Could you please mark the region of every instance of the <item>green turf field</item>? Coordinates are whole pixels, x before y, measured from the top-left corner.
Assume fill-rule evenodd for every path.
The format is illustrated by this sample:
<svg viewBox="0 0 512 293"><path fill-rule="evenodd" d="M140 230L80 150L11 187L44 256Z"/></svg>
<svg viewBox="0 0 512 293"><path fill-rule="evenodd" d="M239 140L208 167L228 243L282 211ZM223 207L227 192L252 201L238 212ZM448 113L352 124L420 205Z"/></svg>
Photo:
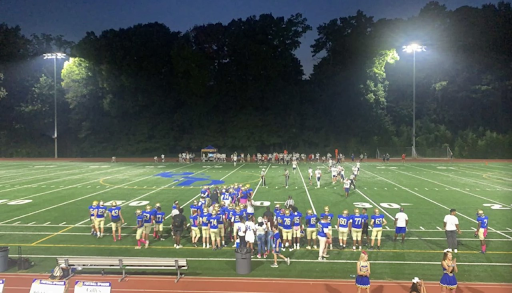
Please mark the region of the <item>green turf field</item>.
<svg viewBox="0 0 512 293"><path fill-rule="evenodd" d="M251 184L255 192L255 201L274 206L276 202L283 202L291 194L302 213L312 208L319 215L327 204L336 217L344 209L352 210L356 207L380 208L389 224L384 229L381 251L369 251L369 258L372 263L372 279L410 280L415 276L432 281L439 280L442 274L440 262L446 243L442 229L444 217L450 208L456 208L463 234L459 236L459 252L456 256L459 268L458 281L501 282L512 282L510 270L512 263L512 164L414 163L362 163L356 191L352 190L348 199L343 196L341 184L332 185L329 171L321 163L299 164L300 172L292 173L289 189L284 189L283 165L233 164L197 163L190 164L116 163L0 162L0 246L10 246L12 256L16 257L17 247L21 245L24 253L37 263L30 271L47 272L53 268L56 256L128 256L183 257L190 259L190 275L203 276L235 276L234 252L231 247L216 251L191 247L187 232L183 243L184 249L174 249L172 239L152 242L149 249L135 250L134 226L136 209L159 202L169 214L174 200L186 205L185 212L189 216L189 203L199 195L200 186L219 179L227 184L238 183ZM253 260L253 277L333 278L345 279L354 274L359 252L335 250L329 253L331 257L325 262L317 261L319 251L305 249L303 243L301 249L282 253L292 259L290 268L282 263L279 268L270 269L271 260ZM114 243L109 235L99 239L91 236L88 209L93 200L116 201L121 204L126 223L123 229L123 240ZM409 218L409 230L405 244L391 242L394 233L393 220L399 206L404 206ZM490 219L486 255L480 254L480 242L473 236L476 225L475 214L480 207ZM320 190L309 184L307 170L308 166L322 167L323 176ZM267 187L258 186L261 167L267 168ZM256 207L256 216L262 215L264 207ZM345 163L346 175L351 167L351 163ZM186 173L170 178L168 174Z"/></svg>

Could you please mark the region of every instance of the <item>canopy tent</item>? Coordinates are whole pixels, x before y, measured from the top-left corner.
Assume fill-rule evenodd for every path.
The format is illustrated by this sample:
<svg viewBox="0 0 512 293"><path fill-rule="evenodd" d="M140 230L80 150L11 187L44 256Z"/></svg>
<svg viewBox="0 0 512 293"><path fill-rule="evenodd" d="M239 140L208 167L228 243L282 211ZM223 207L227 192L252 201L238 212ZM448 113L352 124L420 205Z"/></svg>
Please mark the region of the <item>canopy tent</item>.
<svg viewBox="0 0 512 293"><path fill-rule="evenodd" d="M201 158L203 155L203 153L216 153L217 151L218 150L214 147L210 145L202 149L201 150Z"/></svg>

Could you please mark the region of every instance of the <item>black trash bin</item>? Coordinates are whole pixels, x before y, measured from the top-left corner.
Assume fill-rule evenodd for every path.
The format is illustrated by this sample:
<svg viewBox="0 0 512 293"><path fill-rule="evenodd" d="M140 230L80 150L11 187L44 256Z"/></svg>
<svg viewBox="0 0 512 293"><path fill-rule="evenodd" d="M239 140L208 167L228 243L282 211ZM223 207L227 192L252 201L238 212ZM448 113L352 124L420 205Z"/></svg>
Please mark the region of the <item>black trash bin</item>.
<svg viewBox="0 0 512 293"><path fill-rule="evenodd" d="M252 253L249 249L243 248L239 248L241 249L235 249L236 263L236 273L244 275L245 274L249 274L251 271L251 261Z"/></svg>
<svg viewBox="0 0 512 293"><path fill-rule="evenodd" d="M9 251L9 247L0 247L0 272L3 272L8 270L8 263Z"/></svg>

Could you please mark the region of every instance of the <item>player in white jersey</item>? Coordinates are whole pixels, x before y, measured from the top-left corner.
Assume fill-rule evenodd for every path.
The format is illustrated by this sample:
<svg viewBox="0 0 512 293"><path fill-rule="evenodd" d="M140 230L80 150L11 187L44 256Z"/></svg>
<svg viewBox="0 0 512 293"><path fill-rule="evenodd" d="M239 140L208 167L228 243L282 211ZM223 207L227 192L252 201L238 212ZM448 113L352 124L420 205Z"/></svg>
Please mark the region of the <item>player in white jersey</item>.
<svg viewBox="0 0 512 293"><path fill-rule="evenodd" d="M333 162L330 158L328 161L328 165L329 169L332 168L333 164Z"/></svg>
<svg viewBox="0 0 512 293"><path fill-rule="evenodd" d="M116 163L117 161L115 156L113 157L112 158L111 163Z"/></svg>
<svg viewBox="0 0 512 293"><path fill-rule="evenodd" d="M357 172L357 176L359 174L360 168L360 162L357 162L356 164Z"/></svg>
<svg viewBox="0 0 512 293"><path fill-rule="evenodd" d="M332 184L336 184L335 183L337 180L338 169L334 166L332 168L331 166L332 180Z"/></svg>
<svg viewBox="0 0 512 293"><path fill-rule="evenodd" d="M316 153L315 157L318 163L319 161L320 163L320 154L318 153Z"/></svg>
<svg viewBox="0 0 512 293"><path fill-rule="evenodd" d="M318 167L316 171L315 172L315 173L317 184L317 188L320 188L320 184L321 176L322 174L320 169Z"/></svg>
<svg viewBox="0 0 512 293"><path fill-rule="evenodd" d="M295 160L292 161L292 167L294 175L295 174L297 167L297 161Z"/></svg>
<svg viewBox="0 0 512 293"><path fill-rule="evenodd" d="M310 185L312 185L313 170L310 166L308 170Z"/></svg>
<svg viewBox="0 0 512 293"><path fill-rule="evenodd" d="M158 157L156 156L154 156L154 162L157 163L158 163Z"/></svg>
<svg viewBox="0 0 512 293"><path fill-rule="evenodd" d="M161 158L162 163L165 163L165 155L163 154L162 153Z"/></svg>
<svg viewBox="0 0 512 293"><path fill-rule="evenodd" d="M351 182L348 178L343 181L345 194L346 196L347 199L349 194Z"/></svg>
<svg viewBox="0 0 512 293"><path fill-rule="evenodd" d="M354 176L354 180L355 182L358 174L358 172L357 167L354 166L352 169L352 172Z"/></svg>

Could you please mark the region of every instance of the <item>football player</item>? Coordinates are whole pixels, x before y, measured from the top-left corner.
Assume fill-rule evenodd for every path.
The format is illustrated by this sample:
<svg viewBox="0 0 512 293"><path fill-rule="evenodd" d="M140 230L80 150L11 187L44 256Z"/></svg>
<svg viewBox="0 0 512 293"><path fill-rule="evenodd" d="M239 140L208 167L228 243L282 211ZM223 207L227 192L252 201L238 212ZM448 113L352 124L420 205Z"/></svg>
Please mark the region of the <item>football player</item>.
<svg viewBox="0 0 512 293"><path fill-rule="evenodd" d="M95 226L95 211L98 204L98 201L93 201L92 205L89 206L89 213L91 224L91 235L97 236L97 232Z"/></svg>
<svg viewBox="0 0 512 293"><path fill-rule="evenodd" d="M163 234L163 222L165 221L166 217L165 212L162 211L159 203L157 203L156 206L156 212L154 217L155 225L155 230L157 230L156 239L164 240L164 238L162 238Z"/></svg>
<svg viewBox="0 0 512 293"><path fill-rule="evenodd" d="M320 188L320 182L322 173L319 167L317 167L317 171L316 169L315 173L317 185L317 188Z"/></svg>
<svg viewBox="0 0 512 293"><path fill-rule="evenodd" d="M481 253L485 254L486 252L486 244L485 239L487 235L488 220L488 216L485 216L483 211L482 210L478 210L477 215L477 229L475 233L475 237L478 236L481 244Z"/></svg>
<svg viewBox="0 0 512 293"><path fill-rule="evenodd" d="M149 236L154 219L153 213L150 205L147 205L145 211L142 212L142 214L144 218L144 229L143 234L142 236L145 241L146 239L146 246L150 245L149 244Z"/></svg>
<svg viewBox="0 0 512 293"><path fill-rule="evenodd" d="M363 219L362 214L361 216L359 210L357 207L354 211L354 215L351 216L350 224L349 226L349 230L351 230L353 241L353 249L355 252L357 245L358 242L360 251L362 249L361 242L361 238L363 223Z"/></svg>
<svg viewBox="0 0 512 293"><path fill-rule="evenodd" d="M306 233L308 245L305 249L311 249L311 242L313 242L313 248L315 249L317 248L316 244L317 232L316 228L317 222L317 215L314 214L312 210L308 210L307 213L305 220L306 220Z"/></svg>
<svg viewBox="0 0 512 293"><path fill-rule="evenodd" d="M312 170L311 166L308 168L308 172L310 185L312 185L313 169Z"/></svg>
<svg viewBox="0 0 512 293"><path fill-rule="evenodd" d="M238 235L237 231L239 231L239 227L242 225L241 221L243 217L243 213L241 211L241 207L236 205L235 210L232 214L233 218L232 219L233 225L234 243L233 247L236 247L236 243Z"/></svg>
<svg viewBox="0 0 512 293"><path fill-rule="evenodd" d="M302 214L298 211L297 207L292 207L293 213L293 240L293 244L295 249L300 249L300 242L301 232L303 231L302 220Z"/></svg>
<svg viewBox="0 0 512 293"><path fill-rule="evenodd" d="M338 172L338 168L335 166L333 166L329 169L331 170L332 178L332 184L335 184L337 180Z"/></svg>
<svg viewBox="0 0 512 293"><path fill-rule="evenodd" d="M227 214L226 214L228 226L228 239L229 237L232 243L234 240L234 235L236 234L234 228L234 216L236 212L234 204L229 204L228 207Z"/></svg>
<svg viewBox="0 0 512 293"><path fill-rule="evenodd" d="M344 210L342 214L338 216L338 227L339 239L340 249L344 249L346 248L346 244L348 233L349 228L350 216L348 210Z"/></svg>
<svg viewBox="0 0 512 293"><path fill-rule="evenodd" d="M212 247L214 251L218 248L221 248L220 244L219 229L219 224L220 216L216 213L218 212L215 208L212 212L210 217L208 217L208 229L210 232L211 239L212 243Z"/></svg>
<svg viewBox="0 0 512 293"><path fill-rule="evenodd" d="M382 226L387 224L387 222L385 219L384 215L380 215L379 209L375 209L374 212L375 214L371 216L372 235L371 236L371 245L370 250L373 250L375 238L377 238L377 249L380 250L381 239L382 233Z"/></svg>
<svg viewBox="0 0 512 293"><path fill-rule="evenodd" d="M326 216L328 217L329 226L328 227L328 232L331 236L332 234L332 224L331 226L332 219L334 216L333 214L329 212L329 208L330 207L326 206L324 208L324 214L323 212L320 216L321 219L323 219L325 215ZM328 244L331 250L333 249L332 246L332 242Z"/></svg>
<svg viewBox="0 0 512 293"><path fill-rule="evenodd" d="M266 186L265 173L266 173L264 167L261 171L260 175L261 181L262 186L264 187Z"/></svg>
<svg viewBox="0 0 512 293"><path fill-rule="evenodd" d="M350 181L348 178L344 180L344 189L346 197L347 198L348 198L350 190L351 183L351 179Z"/></svg>
<svg viewBox="0 0 512 293"><path fill-rule="evenodd" d="M112 201L111 206L108 210L108 212L111 222L112 228L112 232L114 243L116 240L116 230L118 233L118 240L121 240L121 228L123 223L124 225L124 219L123 219L120 206L118 206L116 201Z"/></svg>
<svg viewBox="0 0 512 293"><path fill-rule="evenodd" d="M293 217L291 214L289 209L286 209L283 217L282 218L282 222L283 222L282 226L283 230L283 240L285 247L283 249L284 252L285 248L289 247L290 251L293 251L293 247L291 245L292 233Z"/></svg>
<svg viewBox="0 0 512 293"><path fill-rule="evenodd" d="M200 236L201 236L198 225L200 220L197 213L197 210L193 209L190 217L191 235L192 243L194 247L197 247L197 241L198 241Z"/></svg>
<svg viewBox="0 0 512 293"><path fill-rule="evenodd" d="M203 244L203 248L210 248L209 241L209 235L210 233L209 228L209 224L208 220L211 215L208 211L208 209L206 208L204 208L200 218L201 228L202 228Z"/></svg>
<svg viewBox="0 0 512 293"><path fill-rule="evenodd" d="M368 236L369 224L369 219L366 208L363 208L362 211L362 217L364 222L363 223L362 236L366 236L366 244L364 245L368 246L370 242L369 235Z"/></svg>
<svg viewBox="0 0 512 293"><path fill-rule="evenodd" d="M219 217L218 224L219 228L218 226L220 240L222 244L222 247L225 247L225 228L226 216L225 207L222 203L218 209L216 207L217 214Z"/></svg>
<svg viewBox="0 0 512 293"><path fill-rule="evenodd" d="M319 256L318 260L326 260L324 259L330 256L327 254L329 243L332 247L332 235L330 231L329 233L329 228L331 225L329 221L329 217L326 215L321 218L320 224L319 222L318 226L319 230L318 234L319 244Z"/></svg>
<svg viewBox="0 0 512 293"><path fill-rule="evenodd" d="M292 162L292 169L294 174L295 174L297 167L297 160L294 158Z"/></svg>
<svg viewBox="0 0 512 293"><path fill-rule="evenodd" d="M160 208L160 203L156 203L154 209L150 212L152 212L152 215L153 219L156 219L157 209L159 206ZM157 226L156 221L153 224L153 238L157 238L158 230ZM174 206L173 204L174 209L176 209L178 205L178 201L175 201Z"/></svg>
<svg viewBox="0 0 512 293"><path fill-rule="evenodd" d="M136 213L136 226L137 227L133 228L137 230L136 235L137 244L139 244L134 248L137 249L141 249L141 243L144 243L146 248L148 247L149 243L149 242L143 239L142 234L143 236L144 226L144 217L142 214L141 210L137 210Z"/></svg>
<svg viewBox="0 0 512 293"><path fill-rule="evenodd" d="M102 238L104 233L104 228L105 216L107 212L107 209L104 205L104 201L100 201L98 206L96 207L94 217L95 215L95 227L97 234L97 238Z"/></svg>

